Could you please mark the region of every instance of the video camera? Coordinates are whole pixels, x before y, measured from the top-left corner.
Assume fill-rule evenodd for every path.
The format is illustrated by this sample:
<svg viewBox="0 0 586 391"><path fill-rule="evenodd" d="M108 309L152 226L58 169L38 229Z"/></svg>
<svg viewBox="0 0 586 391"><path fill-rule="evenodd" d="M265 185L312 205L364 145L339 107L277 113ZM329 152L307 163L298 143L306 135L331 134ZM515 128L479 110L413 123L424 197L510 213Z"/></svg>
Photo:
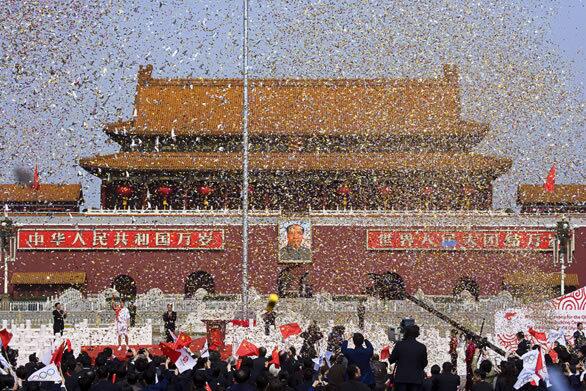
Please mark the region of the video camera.
<svg viewBox="0 0 586 391"><path fill-rule="evenodd" d="M414 319L409 318L402 319L398 328L389 327L387 331L387 335L390 342L396 343L398 341L402 340L405 333L405 329L410 326L414 326L416 324Z"/></svg>

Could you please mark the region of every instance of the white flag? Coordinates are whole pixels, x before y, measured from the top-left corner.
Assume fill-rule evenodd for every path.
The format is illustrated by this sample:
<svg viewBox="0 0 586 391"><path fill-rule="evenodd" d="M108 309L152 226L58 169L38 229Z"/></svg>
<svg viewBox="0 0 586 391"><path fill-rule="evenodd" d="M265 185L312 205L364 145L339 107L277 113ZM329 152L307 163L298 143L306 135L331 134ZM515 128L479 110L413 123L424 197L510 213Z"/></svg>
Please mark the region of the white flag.
<svg viewBox="0 0 586 391"><path fill-rule="evenodd" d="M550 330L548 337L548 342L549 344L553 344L554 342L558 342L560 345L567 346L563 327L558 330Z"/></svg>
<svg viewBox="0 0 586 391"><path fill-rule="evenodd" d="M7 369L11 368L10 362L9 364L7 360L6 360L2 354L0 354L0 364L2 367L3 368Z"/></svg>
<svg viewBox="0 0 586 391"><path fill-rule="evenodd" d="M209 351L207 339L206 339L205 343L201 351L200 352L200 357L202 358L209 357Z"/></svg>
<svg viewBox="0 0 586 391"><path fill-rule="evenodd" d="M196 361L189 353L185 348L183 348L179 351L182 355L175 361L175 365L180 373L182 373L187 370L191 369L196 365Z"/></svg>
<svg viewBox="0 0 586 391"><path fill-rule="evenodd" d="M54 363L40 369L29 376L28 381L49 381L57 383L61 383L61 377L57 367Z"/></svg>
<svg viewBox="0 0 586 391"><path fill-rule="evenodd" d="M523 368L519 374L517 381L514 385L514 389L519 389L525 384L531 382L539 383L539 379L543 379L548 387L550 386L549 377L543 356L540 348L538 349L532 350L526 353L521 357L523 361Z"/></svg>

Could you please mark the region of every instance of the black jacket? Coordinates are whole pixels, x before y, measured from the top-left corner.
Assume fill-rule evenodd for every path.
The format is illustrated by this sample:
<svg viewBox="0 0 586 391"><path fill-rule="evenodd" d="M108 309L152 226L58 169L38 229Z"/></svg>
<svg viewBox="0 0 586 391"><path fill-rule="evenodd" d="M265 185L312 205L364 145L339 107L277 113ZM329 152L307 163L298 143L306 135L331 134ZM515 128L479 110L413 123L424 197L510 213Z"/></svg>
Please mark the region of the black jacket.
<svg viewBox="0 0 586 391"><path fill-rule="evenodd" d="M485 381L480 381L482 382L477 383L472 386L472 391L493 391L494 389L492 385Z"/></svg>
<svg viewBox="0 0 586 391"><path fill-rule="evenodd" d="M397 342L389 358L389 364L396 364L395 375L394 379L395 383L399 383L422 384L424 377L424 369L428 363L426 346L412 338Z"/></svg>
<svg viewBox="0 0 586 391"><path fill-rule="evenodd" d="M523 355L528 352L531 348L530 342L528 340L524 339L518 343L518 346L516 352L515 352L519 357Z"/></svg>
<svg viewBox="0 0 586 391"><path fill-rule="evenodd" d="M460 376L450 373L442 373L435 378L432 385L432 391L456 391L460 383Z"/></svg>
<svg viewBox="0 0 586 391"><path fill-rule="evenodd" d="M355 380L351 380L343 383L336 389L339 391L371 391L371 388L365 384Z"/></svg>

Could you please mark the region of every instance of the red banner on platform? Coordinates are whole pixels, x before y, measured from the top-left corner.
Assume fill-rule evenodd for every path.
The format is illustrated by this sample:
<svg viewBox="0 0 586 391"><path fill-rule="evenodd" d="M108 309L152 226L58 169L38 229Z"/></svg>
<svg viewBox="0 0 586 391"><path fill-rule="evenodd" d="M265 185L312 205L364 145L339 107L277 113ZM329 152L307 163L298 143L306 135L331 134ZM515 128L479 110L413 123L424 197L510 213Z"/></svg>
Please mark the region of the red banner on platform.
<svg viewBox="0 0 586 391"><path fill-rule="evenodd" d="M178 230L168 229L163 230L155 229L115 229L111 228L101 229L19 229L17 241L19 250L222 250L224 246L224 229L182 229Z"/></svg>
<svg viewBox="0 0 586 391"><path fill-rule="evenodd" d="M501 250L552 251L556 232L543 230L431 230L379 230L373 229L367 231L367 249L373 250Z"/></svg>

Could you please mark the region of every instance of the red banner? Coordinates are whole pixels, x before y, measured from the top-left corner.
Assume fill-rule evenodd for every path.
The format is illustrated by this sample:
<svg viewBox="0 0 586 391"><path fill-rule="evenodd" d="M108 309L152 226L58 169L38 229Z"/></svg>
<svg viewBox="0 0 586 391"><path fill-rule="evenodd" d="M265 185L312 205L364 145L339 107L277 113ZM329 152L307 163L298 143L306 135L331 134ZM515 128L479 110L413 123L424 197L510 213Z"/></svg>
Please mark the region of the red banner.
<svg viewBox="0 0 586 391"><path fill-rule="evenodd" d="M103 229L19 229L17 240L18 250L222 250L224 246L224 231L220 229L124 229L115 229L111 228Z"/></svg>
<svg viewBox="0 0 586 391"><path fill-rule="evenodd" d="M432 230L367 230L367 250L506 250L523 250L552 251L556 232L543 230Z"/></svg>

